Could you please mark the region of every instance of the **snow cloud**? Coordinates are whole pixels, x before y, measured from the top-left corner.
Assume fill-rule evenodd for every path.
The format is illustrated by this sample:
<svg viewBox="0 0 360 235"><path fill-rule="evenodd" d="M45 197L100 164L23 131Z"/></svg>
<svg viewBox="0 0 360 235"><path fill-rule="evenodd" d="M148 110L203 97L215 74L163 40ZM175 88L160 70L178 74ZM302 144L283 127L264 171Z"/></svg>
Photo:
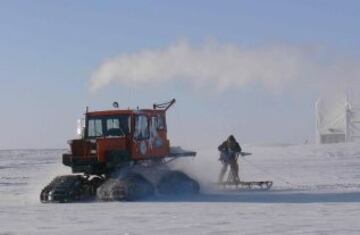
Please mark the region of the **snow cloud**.
<svg viewBox="0 0 360 235"><path fill-rule="evenodd" d="M341 84L351 83L360 79L360 62L352 60L350 61L330 54L315 47L290 45L274 45L252 48L231 44L221 44L214 42L205 43L201 46L192 46L186 41L180 41L165 48L141 50L130 54L122 54L117 57L109 59L100 65L98 69L93 73L90 86L93 92L114 82L129 86L142 86L148 84L161 84L176 80L185 81L196 87L214 88L221 91L231 88L240 88L253 84L262 86L272 91L281 89L288 86L297 87L322 87L330 86L337 87Z"/></svg>

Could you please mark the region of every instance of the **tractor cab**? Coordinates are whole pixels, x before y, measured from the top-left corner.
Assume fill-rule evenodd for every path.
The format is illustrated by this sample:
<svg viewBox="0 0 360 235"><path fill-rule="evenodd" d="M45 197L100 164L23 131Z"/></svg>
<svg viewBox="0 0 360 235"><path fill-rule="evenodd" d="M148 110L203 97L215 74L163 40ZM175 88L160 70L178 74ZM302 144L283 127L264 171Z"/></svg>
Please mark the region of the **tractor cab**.
<svg viewBox="0 0 360 235"><path fill-rule="evenodd" d="M109 170L131 162L143 160L160 159L169 156L170 150L170 144L167 138L166 117L166 111L171 105L175 103L175 99L169 102L162 104L154 104L152 109L121 110L119 109L100 111L86 112L85 117L81 131L81 138L70 140L70 153L63 154L63 163L71 167L74 173L101 174L105 173Z"/></svg>

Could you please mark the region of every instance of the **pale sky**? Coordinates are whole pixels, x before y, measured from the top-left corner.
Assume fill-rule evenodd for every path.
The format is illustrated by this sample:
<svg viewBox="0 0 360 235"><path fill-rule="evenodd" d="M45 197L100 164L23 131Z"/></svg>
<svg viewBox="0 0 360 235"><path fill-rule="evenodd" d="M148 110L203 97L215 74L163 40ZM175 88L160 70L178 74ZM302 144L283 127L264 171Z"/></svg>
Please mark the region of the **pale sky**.
<svg viewBox="0 0 360 235"><path fill-rule="evenodd" d="M360 60L360 1L332 1L328 0L276 1L155 1L27 1L5 0L0 2L0 106L2 114L0 125L0 149L35 148L61 148L66 146L66 141L75 136L76 122L88 105L90 110L109 108L114 100L118 101L121 107L150 107L153 102L176 98L178 102L168 113L168 124L171 143L195 148L215 147L229 134L234 134L241 143L301 143L314 140L315 126L314 102L321 93L346 82L356 92L359 88L356 83L360 78L359 68ZM91 90L94 81L103 85Z"/></svg>

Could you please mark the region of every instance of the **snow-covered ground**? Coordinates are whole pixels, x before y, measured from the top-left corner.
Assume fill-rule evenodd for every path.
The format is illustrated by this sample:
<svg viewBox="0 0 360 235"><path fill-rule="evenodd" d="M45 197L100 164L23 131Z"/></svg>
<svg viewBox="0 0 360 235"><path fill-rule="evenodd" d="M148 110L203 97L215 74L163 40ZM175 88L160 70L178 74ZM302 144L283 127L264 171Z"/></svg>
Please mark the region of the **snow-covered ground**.
<svg viewBox="0 0 360 235"><path fill-rule="evenodd" d="M0 151L0 234L207 234L360 234L360 144L314 146L310 145L292 146L243 146L244 150L254 154L240 159L241 179L246 180L274 180L273 189L267 192L233 192L220 190L214 186L220 166L216 150L200 151L195 159L179 160L175 167L182 168L201 182L203 190L201 195L194 197L172 198L156 197L140 202L105 202L58 204L40 204L39 199L39 192L55 175L68 174L70 170L61 165L61 153L65 150L28 150Z"/></svg>

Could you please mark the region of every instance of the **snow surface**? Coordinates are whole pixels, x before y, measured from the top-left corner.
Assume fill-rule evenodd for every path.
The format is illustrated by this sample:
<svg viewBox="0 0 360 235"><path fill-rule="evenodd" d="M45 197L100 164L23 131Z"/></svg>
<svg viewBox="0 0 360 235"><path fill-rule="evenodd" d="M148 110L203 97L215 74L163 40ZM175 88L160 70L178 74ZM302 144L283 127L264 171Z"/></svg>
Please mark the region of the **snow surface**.
<svg viewBox="0 0 360 235"><path fill-rule="evenodd" d="M243 180L274 180L273 190L265 192L236 192L215 187L214 183L217 177L220 167L216 150L200 151L195 159L180 159L174 167L185 170L200 181L203 189L201 195L192 197L165 197L157 196L141 202L102 202L59 204L40 204L39 199L40 190L55 176L70 173L70 169L61 165L61 153L66 150L22 150L0 151L0 234L171 234L340 234L360 234L360 145L351 144L315 146L310 145L292 146L242 146L244 150L254 154L240 159L240 175Z"/></svg>

